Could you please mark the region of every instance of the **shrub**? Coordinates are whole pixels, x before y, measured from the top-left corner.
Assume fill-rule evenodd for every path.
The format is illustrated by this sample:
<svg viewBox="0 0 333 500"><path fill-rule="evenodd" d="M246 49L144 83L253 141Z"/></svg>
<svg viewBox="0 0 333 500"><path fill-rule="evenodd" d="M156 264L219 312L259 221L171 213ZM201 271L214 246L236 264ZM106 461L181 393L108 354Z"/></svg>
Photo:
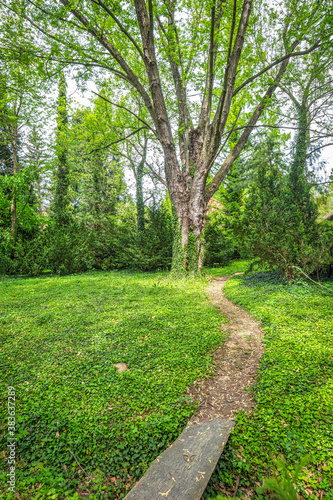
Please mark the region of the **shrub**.
<svg viewBox="0 0 333 500"><path fill-rule="evenodd" d="M123 213L123 217L109 216L98 221L94 220L72 220L67 226L61 225L49 219L44 228L35 234L33 239L25 240L22 236L18 236L12 245L9 232L3 230L0 242L0 274L37 276L45 270L61 275L97 269L105 270L129 268L144 271L170 268L172 256L172 220L167 208L162 205L146 209L146 225L144 231L137 233L135 218L131 212L127 210Z"/></svg>

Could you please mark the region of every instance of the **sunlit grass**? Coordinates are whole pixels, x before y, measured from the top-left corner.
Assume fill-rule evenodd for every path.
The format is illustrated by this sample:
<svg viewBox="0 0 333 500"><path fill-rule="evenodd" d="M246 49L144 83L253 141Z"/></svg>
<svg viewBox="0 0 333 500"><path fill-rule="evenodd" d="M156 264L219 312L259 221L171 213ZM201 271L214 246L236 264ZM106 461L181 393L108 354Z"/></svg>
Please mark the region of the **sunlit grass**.
<svg viewBox="0 0 333 500"><path fill-rule="evenodd" d="M250 267L252 260L233 260L226 265L221 267L211 268L204 268L205 273L209 276L215 277L219 277L232 275L235 273L248 271Z"/></svg>

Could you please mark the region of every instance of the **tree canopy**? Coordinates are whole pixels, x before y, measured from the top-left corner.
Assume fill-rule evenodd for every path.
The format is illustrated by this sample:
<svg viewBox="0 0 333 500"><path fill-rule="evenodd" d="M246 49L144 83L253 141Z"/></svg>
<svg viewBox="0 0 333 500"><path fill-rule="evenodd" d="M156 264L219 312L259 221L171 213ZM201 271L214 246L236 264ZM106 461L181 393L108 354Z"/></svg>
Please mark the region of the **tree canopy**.
<svg viewBox="0 0 333 500"><path fill-rule="evenodd" d="M22 0L0 2L9 17L15 14L29 34L24 40L18 38L15 31L15 44L4 35L3 42L13 54L32 54L53 70L57 67L70 66L80 80L94 77L96 81L107 77L115 83L120 80L138 96L147 110L145 119L137 115L139 132L144 127L153 140L157 140L163 150L165 177L169 194L178 216L181 259L186 270L190 234L194 234L198 267L202 260L203 244L201 236L204 225L206 206L244 147L251 132L271 100L279 84L289 79L288 63L292 60L320 50L331 53L332 7L330 0L320 2L287 0L275 3L257 2L250 0L228 2L216 0L204 2L194 1L148 1L118 2L95 0L74 2L67 0L41 2ZM240 131L236 139L232 135L235 130Z"/></svg>

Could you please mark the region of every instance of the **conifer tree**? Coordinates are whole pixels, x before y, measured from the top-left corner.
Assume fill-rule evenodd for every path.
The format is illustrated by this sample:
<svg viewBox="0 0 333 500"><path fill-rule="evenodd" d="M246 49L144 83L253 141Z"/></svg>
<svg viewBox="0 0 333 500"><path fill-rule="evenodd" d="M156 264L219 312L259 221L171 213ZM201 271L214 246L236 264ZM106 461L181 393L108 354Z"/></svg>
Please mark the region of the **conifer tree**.
<svg viewBox="0 0 333 500"><path fill-rule="evenodd" d="M56 177L56 186L53 207L53 213L59 225L68 225L70 216L69 185L69 173L68 150L67 138L68 122L68 116L66 86L65 76L61 72L59 84L59 91L57 113L56 147L57 164Z"/></svg>

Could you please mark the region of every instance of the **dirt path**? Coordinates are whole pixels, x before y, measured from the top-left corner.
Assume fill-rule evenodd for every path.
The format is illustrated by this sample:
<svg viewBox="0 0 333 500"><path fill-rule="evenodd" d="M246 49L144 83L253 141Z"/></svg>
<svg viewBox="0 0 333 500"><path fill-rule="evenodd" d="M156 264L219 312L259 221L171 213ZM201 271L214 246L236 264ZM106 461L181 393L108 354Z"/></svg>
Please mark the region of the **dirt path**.
<svg viewBox="0 0 333 500"><path fill-rule="evenodd" d="M227 299L224 295L223 288L230 275L222 278L215 278L208 290L208 295L212 303L220 308L221 313L230 321L222 327L228 334L228 338L225 343L214 352L216 371L215 375L208 379L200 381L197 386L193 386L187 391L195 400L199 400L199 408L190 421L194 423L219 417L234 419L239 410L250 411L255 404L249 390L254 381L263 349L262 340L263 334L258 323L250 315Z"/></svg>

